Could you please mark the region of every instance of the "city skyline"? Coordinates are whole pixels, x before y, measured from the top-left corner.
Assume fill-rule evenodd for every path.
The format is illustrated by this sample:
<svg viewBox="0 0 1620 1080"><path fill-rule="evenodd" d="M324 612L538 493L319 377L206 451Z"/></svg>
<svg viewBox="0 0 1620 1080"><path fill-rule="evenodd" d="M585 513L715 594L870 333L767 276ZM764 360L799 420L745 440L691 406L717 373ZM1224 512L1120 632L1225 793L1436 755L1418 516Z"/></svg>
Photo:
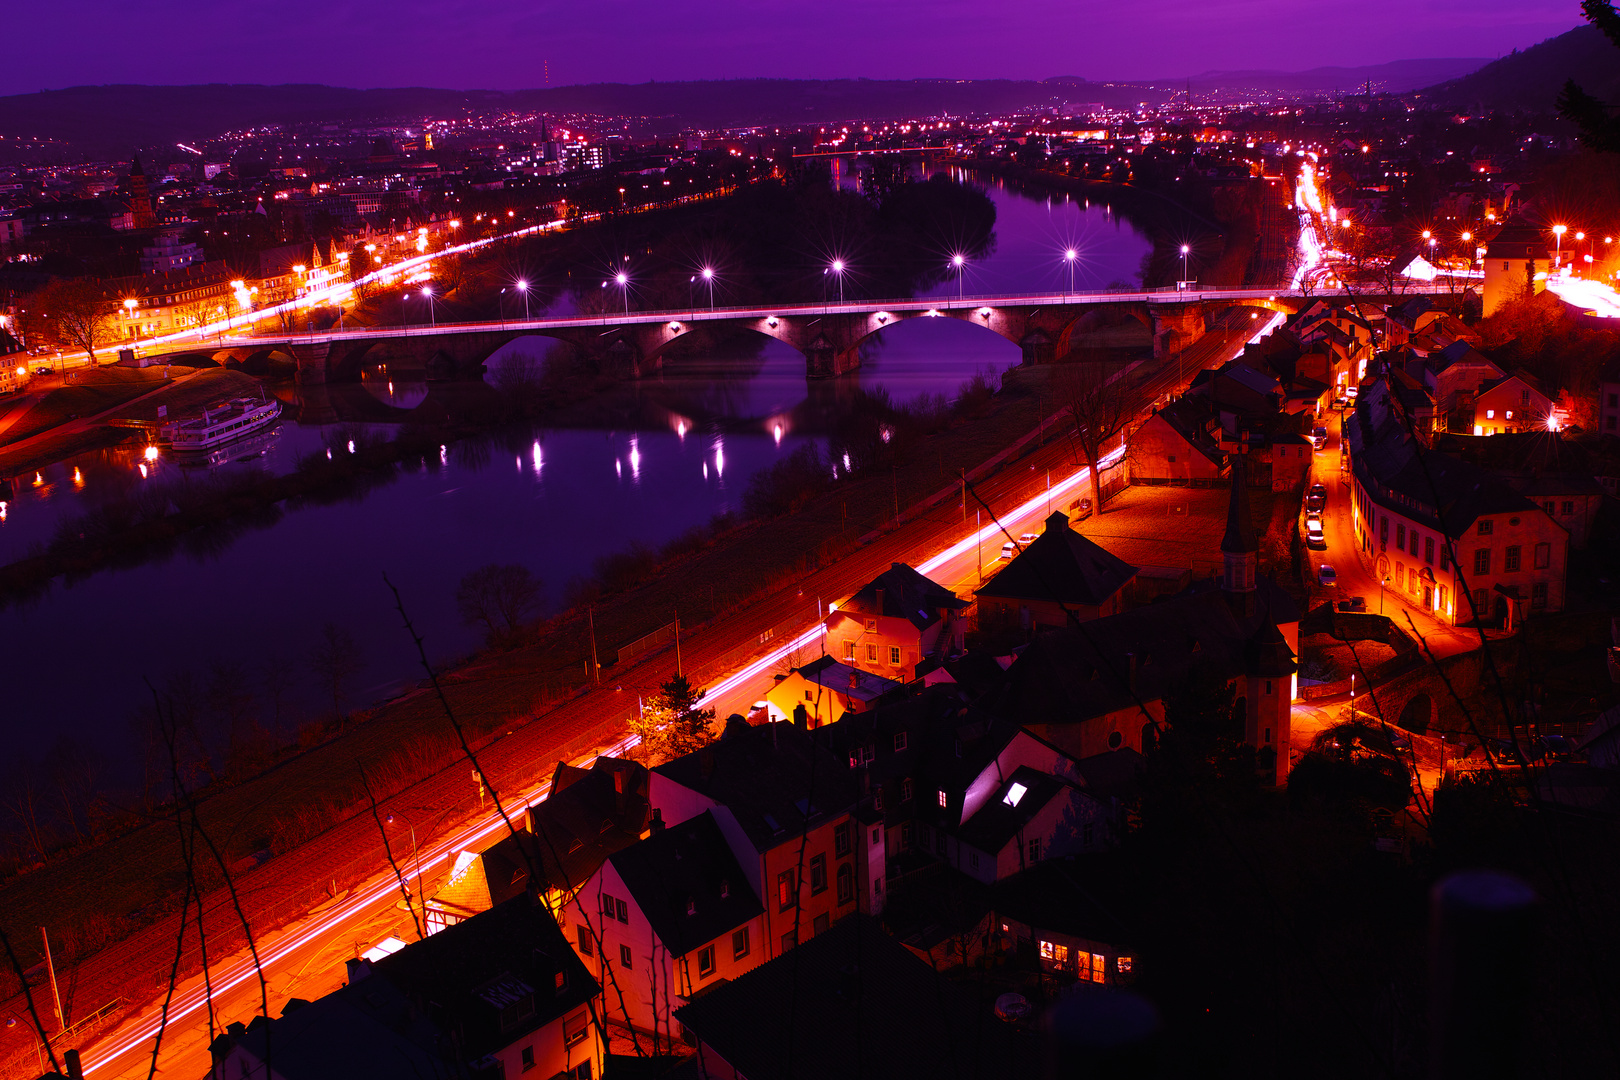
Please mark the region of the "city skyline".
<svg viewBox="0 0 1620 1080"><path fill-rule="evenodd" d="M14 30L40 46L19 55L0 78L0 95L109 83L317 83L364 88L410 86L506 90L587 83L758 77L1036 79L1068 75L1096 80L1166 79L1222 70L1304 70L1325 66L1363 66L1417 58L1470 57L1493 59L1578 26L1579 6L1572 2L1409 7L1382 0L1350 20L1328 10L1297 12L1258 0L1159 5L1150 34L1128 8L1056 6L1043 0L1020 0L991 26L967 3L870 5L779 3L766 10L723 2L687 8L627 0L610 20L597 17L596 9L494 7L455 13L413 0L395 4L387 33L379 34L372 9L345 3L327 7L318 23L277 22L238 0L213 8L209 20L199 20L172 0L150 5L143 20L130 21L103 0L75 0L66 7L27 9L13 15ZM81 29L70 41L50 31L65 18ZM153 62L165 54L187 57L183 66Z"/></svg>

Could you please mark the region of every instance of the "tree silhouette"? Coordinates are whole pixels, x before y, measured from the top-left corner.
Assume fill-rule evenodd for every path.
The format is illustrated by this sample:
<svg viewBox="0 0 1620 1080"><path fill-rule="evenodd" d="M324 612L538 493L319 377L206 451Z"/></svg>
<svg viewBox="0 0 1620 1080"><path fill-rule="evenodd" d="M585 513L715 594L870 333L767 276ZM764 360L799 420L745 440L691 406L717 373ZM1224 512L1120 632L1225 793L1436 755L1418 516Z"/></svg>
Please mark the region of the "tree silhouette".
<svg viewBox="0 0 1620 1080"><path fill-rule="evenodd" d="M363 668L363 658L358 645L348 631L332 623L327 623L309 654L309 665L322 687L330 696L341 725L346 723L347 683Z"/></svg>
<svg viewBox="0 0 1620 1080"><path fill-rule="evenodd" d="M473 571L463 577L456 592L456 603L463 622L469 626L484 626L488 643L495 644L514 638L538 608L543 584L525 567L515 564L500 565L490 564Z"/></svg>
<svg viewBox="0 0 1620 1080"><path fill-rule="evenodd" d="M1556 100L1561 114L1580 128L1582 141L1588 148L1599 152L1620 153L1620 116L1613 115L1608 104L1587 93L1570 78ZM1582 9L1587 21L1602 32L1616 48L1620 50L1620 14L1608 0L1583 0Z"/></svg>

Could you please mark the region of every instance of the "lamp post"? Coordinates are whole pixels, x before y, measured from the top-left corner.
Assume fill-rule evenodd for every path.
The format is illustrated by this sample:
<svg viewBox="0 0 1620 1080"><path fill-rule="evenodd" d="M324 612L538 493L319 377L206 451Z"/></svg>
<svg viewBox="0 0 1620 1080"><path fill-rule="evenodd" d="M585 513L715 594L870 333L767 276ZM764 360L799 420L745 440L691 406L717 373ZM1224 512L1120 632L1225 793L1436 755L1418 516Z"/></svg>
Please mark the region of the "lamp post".
<svg viewBox="0 0 1620 1080"><path fill-rule="evenodd" d="M1063 257L1068 266L1069 284L1068 293L1071 294L1075 291L1074 280L1075 262L1079 253L1075 248L1071 247L1065 250Z"/></svg>
<svg viewBox="0 0 1620 1080"><path fill-rule="evenodd" d="M963 274L965 267L965 257L959 253L953 256L951 261L953 266L956 270L958 279L958 296L960 302L963 297Z"/></svg>
<svg viewBox="0 0 1620 1080"><path fill-rule="evenodd" d="M127 313L126 317L129 335L133 340L136 336L136 327L134 322L137 305L137 300L133 298L126 298L123 303Z"/></svg>
<svg viewBox="0 0 1620 1080"><path fill-rule="evenodd" d="M712 267L706 266L701 270L701 275L707 284L709 296L711 313L715 310L714 291L714 285L715 273Z"/></svg>
<svg viewBox="0 0 1620 1080"><path fill-rule="evenodd" d="M516 287L523 296L525 308L525 320L528 321L530 317L529 310L528 283L526 279L519 279L516 283Z"/></svg>
<svg viewBox="0 0 1620 1080"><path fill-rule="evenodd" d="M1190 245L1186 244L1182 244L1180 250L1183 260L1183 274L1182 281L1184 290L1189 279L1188 261L1190 252Z"/></svg>
<svg viewBox="0 0 1620 1080"><path fill-rule="evenodd" d="M424 930L426 917L425 898L422 894L422 882L420 861L414 829L414 825L402 815L398 815L407 825L410 831L417 881L417 889L418 901L423 904ZM386 817L386 822L390 824L394 822L396 814L391 812Z"/></svg>
<svg viewBox="0 0 1620 1080"><path fill-rule="evenodd" d="M1567 232L1567 226L1560 224L1553 226L1552 230L1555 235L1555 260L1554 269L1557 269L1561 263L1561 242L1562 236Z"/></svg>
<svg viewBox="0 0 1620 1080"><path fill-rule="evenodd" d="M625 316L628 317L628 283L629 281L627 273L621 270L616 274L614 279L620 288L623 296L624 310Z"/></svg>
<svg viewBox="0 0 1620 1080"><path fill-rule="evenodd" d="M838 280L839 300L841 305L844 300L844 296L842 286L842 275L845 269L845 263L840 259L835 259L830 265L830 270Z"/></svg>
<svg viewBox="0 0 1620 1080"><path fill-rule="evenodd" d="M430 312L430 327L436 326L434 315L432 295L432 287L429 285L424 285L421 291L422 295L427 302Z"/></svg>

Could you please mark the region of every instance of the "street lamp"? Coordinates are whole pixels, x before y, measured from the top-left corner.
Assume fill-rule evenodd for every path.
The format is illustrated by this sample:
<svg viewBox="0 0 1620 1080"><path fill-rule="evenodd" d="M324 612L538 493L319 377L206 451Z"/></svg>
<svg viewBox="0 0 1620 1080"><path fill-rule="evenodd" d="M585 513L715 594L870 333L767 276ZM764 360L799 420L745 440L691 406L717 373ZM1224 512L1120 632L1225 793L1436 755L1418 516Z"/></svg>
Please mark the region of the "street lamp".
<svg viewBox="0 0 1620 1080"><path fill-rule="evenodd" d="M528 284L527 279L519 279L516 283L516 287L523 295L525 307L525 318L526 322L530 318L529 311Z"/></svg>
<svg viewBox="0 0 1620 1080"><path fill-rule="evenodd" d="M1180 246L1180 252L1183 258L1183 288L1189 278L1188 263L1190 247L1187 243Z"/></svg>
<svg viewBox="0 0 1620 1080"><path fill-rule="evenodd" d="M1552 230L1555 235L1555 270L1561 263L1561 240L1568 228L1564 225L1561 224L1553 226Z"/></svg>
<svg viewBox="0 0 1620 1080"><path fill-rule="evenodd" d="M421 291L422 295L427 302L430 310L430 327L436 325L433 308L432 295L432 287L429 285L424 285Z"/></svg>
<svg viewBox="0 0 1620 1080"><path fill-rule="evenodd" d="M413 825L408 819L404 819L403 815L399 815L401 819L405 821L410 831L413 853L413 860L415 864L417 880L417 891L419 902L423 904L423 911L424 925L426 920L425 898L422 891L422 881L419 854ZM395 820L396 814L391 812L386 817L386 822L392 824Z"/></svg>
<svg viewBox="0 0 1620 1080"><path fill-rule="evenodd" d="M138 304L136 299L132 298L127 298L122 302L127 312L126 318L128 325L129 333L132 340L136 335L136 328L134 322L136 310Z"/></svg>
<svg viewBox="0 0 1620 1080"><path fill-rule="evenodd" d="M1078 254L1076 248L1070 247L1065 250L1063 257L1068 265L1069 279L1069 286L1068 293L1072 294L1075 290L1074 281L1075 264Z"/></svg>
<svg viewBox="0 0 1620 1080"><path fill-rule="evenodd" d="M966 260L962 254L959 253L952 256L952 264L956 270L958 278L958 292L959 302L963 297L963 274Z"/></svg>
<svg viewBox="0 0 1620 1080"><path fill-rule="evenodd" d="M616 274L614 279L621 289L624 301L624 311L627 318L628 315L628 278L627 273L621 270Z"/></svg>
<svg viewBox="0 0 1620 1080"><path fill-rule="evenodd" d="M706 266L701 270L701 275L705 281L708 287L711 310L712 313L715 309L714 296L714 283L715 273L712 267Z"/></svg>
<svg viewBox="0 0 1620 1080"><path fill-rule="evenodd" d="M841 259L834 259L830 265L831 272L837 277L839 290L839 296L840 304L842 304L844 299L842 285L842 275L845 269L845 262Z"/></svg>

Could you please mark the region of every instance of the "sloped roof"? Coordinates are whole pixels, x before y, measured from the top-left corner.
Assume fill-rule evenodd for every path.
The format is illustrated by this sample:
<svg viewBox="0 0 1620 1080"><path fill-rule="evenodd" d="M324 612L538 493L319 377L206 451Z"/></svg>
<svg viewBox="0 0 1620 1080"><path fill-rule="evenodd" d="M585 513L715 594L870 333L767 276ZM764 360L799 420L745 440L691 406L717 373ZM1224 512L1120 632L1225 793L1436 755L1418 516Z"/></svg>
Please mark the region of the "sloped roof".
<svg viewBox="0 0 1620 1080"><path fill-rule="evenodd" d="M871 917L857 913L788 952L676 1010L676 1017L741 1076L791 1080L824 1080L831 1077L883 1077L887 1080L939 1080L944 1077L1032 1076L1040 1073L1041 1043L1036 1033L993 1020L985 1003L974 1001L958 984L944 979L886 933Z"/></svg>
<svg viewBox="0 0 1620 1080"><path fill-rule="evenodd" d="M578 769L559 762L548 798L530 808L528 826L537 841L539 871L549 887L561 889L578 888L613 853L636 842L645 828L649 814L647 769L637 763L622 759L598 757L590 769Z"/></svg>
<svg viewBox="0 0 1620 1080"><path fill-rule="evenodd" d="M262 1063L269 1054L276 1075L291 1080L327 1080L333 1076L432 1077L447 1074L446 1065L435 1049L442 1036L424 1017L414 1014L409 999L384 979L368 979L349 984L315 1001L285 1009L279 1019L267 1022L259 1016L235 1041L244 1052Z"/></svg>
<svg viewBox="0 0 1620 1080"><path fill-rule="evenodd" d="M1548 248L1543 230L1519 217L1515 217L1505 224L1486 244L1485 258L1512 259L1533 259L1540 260L1548 258Z"/></svg>
<svg viewBox="0 0 1620 1080"><path fill-rule="evenodd" d="M960 610L968 605L952 592L903 563L896 562L887 570L861 588L838 610L863 615L905 618L921 631L939 619L941 610Z"/></svg>
<svg viewBox="0 0 1620 1080"><path fill-rule="evenodd" d="M1386 309L1386 316L1410 332L1414 328L1418 319L1435 308L1432 302L1426 295L1418 295L1409 298L1398 305L1392 305Z"/></svg>
<svg viewBox="0 0 1620 1080"><path fill-rule="evenodd" d="M839 695L865 702L872 702L886 694L903 689L903 683L840 662L831 656L823 656L795 670L802 677Z"/></svg>
<svg viewBox="0 0 1620 1080"><path fill-rule="evenodd" d="M1075 787L1066 781L1027 766L1020 766L998 786L994 793L959 829L957 834L960 841L979 851L994 854L998 852L1043 809L1055 799L1068 797Z"/></svg>
<svg viewBox="0 0 1620 1080"><path fill-rule="evenodd" d="M1049 600L1067 604L1100 606L1126 586L1135 575L1136 568L1069 527L1069 518L1061 512L1054 512L1046 520L1044 532L989 581L976 591L979 596L1026 600Z"/></svg>
<svg viewBox="0 0 1620 1080"><path fill-rule="evenodd" d="M763 913L763 908L710 810L666 829L612 855L610 861L661 942L677 957L691 952Z"/></svg>
<svg viewBox="0 0 1620 1080"><path fill-rule="evenodd" d="M1105 890L1102 875L1083 873L1080 864L1063 861L1044 861L994 884L991 896L993 907L998 916L1010 917L1031 927L1067 934L1118 947L1130 947L1134 934L1117 913L1129 909L1128 903L1119 903Z"/></svg>
<svg viewBox="0 0 1620 1080"><path fill-rule="evenodd" d="M707 747L658 766L653 771L728 808L759 852L764 852L798 835L806 825L851 810L858 798L846 764L825 747L825 740L785 722L760 725L728 724L721 738Z"/></svg>

